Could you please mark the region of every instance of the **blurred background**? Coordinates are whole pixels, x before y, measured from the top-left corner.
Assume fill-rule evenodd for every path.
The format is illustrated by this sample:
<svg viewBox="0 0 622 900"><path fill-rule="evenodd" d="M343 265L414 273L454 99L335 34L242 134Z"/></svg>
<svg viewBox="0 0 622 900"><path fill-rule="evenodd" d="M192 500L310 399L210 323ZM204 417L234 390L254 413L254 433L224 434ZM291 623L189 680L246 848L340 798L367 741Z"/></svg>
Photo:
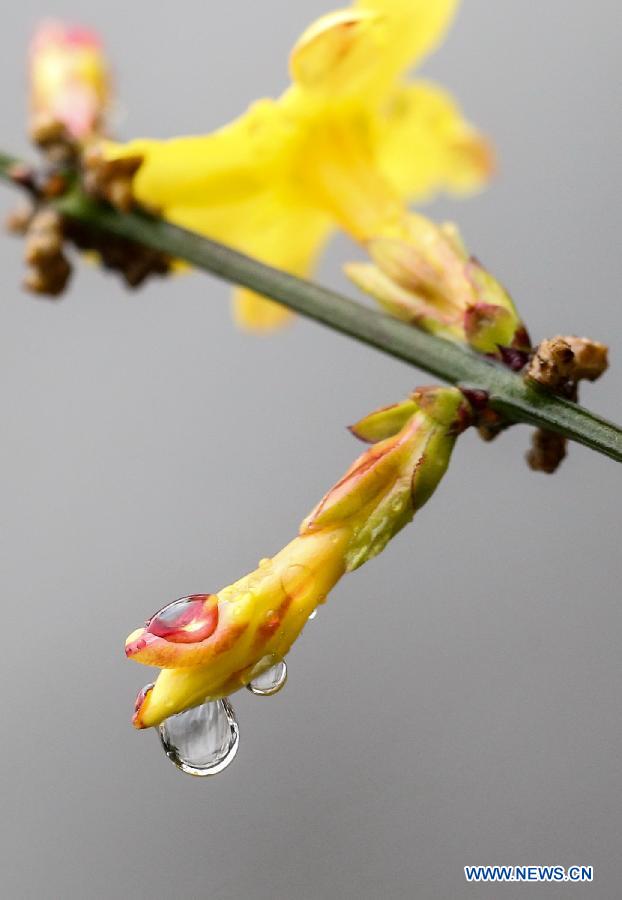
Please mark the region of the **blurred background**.
<svg viewBox="0 0 622 900"><path fill-rule="evenodd" d="M233 766L221 777L202 781L183 776L166 760L153 733L136 733L129 724L134 697L151 672L123 660L124 636L162 605L186 593L218 590L290 540L303 516L361 449L343 427L375 407L395 401L430 377L305 321L267 340L240 333L231 326L227 286L199 273L129 294L110 276L80 265L67 296L56 304L21 293L21 245L8 237L1 240L0 366L3 637L2 845L3 896L14 898L209 898L213 900L403 900L524 897L522 886L466 886L462 867L471 864L594 865L596 882L588 887L538 886L538 897L617 898L622 828L620 530L620 470L613 462L575 445L556 477L530 474L523 460L529 429L518 427L488 447L467 434L435 499L381 557L342 582L290 655L288 688L272 700L237 695L242 747ZM612 368L601 384L583 389L583 401L613 419L621 420L622 360L620 286L621 24L617 1L524 3L468 0L445 45L423 69L458 95L468 115L497 142L500 175L487 192L468 202L442 200L430 212L459 221L470 246L511 289L534 337L583 332L612 343ZM258 95L277 94L286 82L288 49L308 22L334 5L326 0L159 4L116 0L20 0L0 31L2 149L25 154L25 50L34 24L51 15L99 28L114 64L124 111L120 134L165 136L210 129L234 116ZM326 284L347 288L339 264L357 253L345 240L333 242L317 276ZM6 212L16 198L3 187L0 206Z"/></svg>

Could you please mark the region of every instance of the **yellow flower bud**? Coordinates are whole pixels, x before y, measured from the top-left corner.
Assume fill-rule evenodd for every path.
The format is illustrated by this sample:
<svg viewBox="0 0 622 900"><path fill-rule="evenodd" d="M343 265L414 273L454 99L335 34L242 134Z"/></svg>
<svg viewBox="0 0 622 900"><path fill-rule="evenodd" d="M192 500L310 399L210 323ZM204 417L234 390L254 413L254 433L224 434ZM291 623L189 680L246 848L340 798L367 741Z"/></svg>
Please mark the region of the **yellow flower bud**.
<svg viewBox="0 0 622 900"><path fill-rule="evenodd" d="M233 693L284 658L311 615L342 575L378 554L432 494L447 467L456 437L470 422L470 408L456 388L428 388L417 391L395 412L379 411L354 427L368 439L382 435L353 465L342 479L331 489L302 524L299 535L273 558L262 560L255 571L215 594L192 595L168 605L129 636L125 647L128 658L163 669L153 687L138 694L134 722L137 728L154 727L170 716L209 700L216 700Z"/></svg>
<svg viewBox="0 0 622 900"><path fill-rule="evenodd" d="M480 353L502 357L503 348L529 350L529 339L510 296L496 279L473 257L469 255L455 226L451 224L437 225L421 215L410 214L394 235L380 236L367 242L372 263L354 263L346 266L346 272L354 283L372 296L393 315L424 330L458 342L467 343Z"/></svg>
<svg viewBox="0 0 622 900"><path fill-rule="evenodd" d="M109 74L99 38L95 33L78 27L71 27L59 22L50 21L42 24L37 31L31 44L30 62L31 105L35 126L41 123L56 123L62 125L70 137L82 142L102 132L103 118L109 101L110 85Z"/></svg>

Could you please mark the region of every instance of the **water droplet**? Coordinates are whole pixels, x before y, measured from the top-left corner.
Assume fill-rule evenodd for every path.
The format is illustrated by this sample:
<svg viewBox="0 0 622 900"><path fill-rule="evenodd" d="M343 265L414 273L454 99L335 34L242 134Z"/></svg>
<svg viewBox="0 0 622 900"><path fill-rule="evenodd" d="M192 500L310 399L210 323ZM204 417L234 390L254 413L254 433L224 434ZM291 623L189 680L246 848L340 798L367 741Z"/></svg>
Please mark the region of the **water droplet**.
<svg viewBox="0 0 622 900"><path fill-rule="evenodd" d="M202 777L215 775L227 768L236 756L239 744L239 730L234 711L228 700L212 701L170 717L159 726L159 736L167 757L184 773Z"/></svg>
<svg viewBox="0 0 622 900"><path fill-rule="evenodd" d="M169 604L148 620L145 627L148 632L173 643L195 643L206 639L212 635L218 625L218 596L209 594L201 594L184 597Z"/></svg>
<svg viewBox="0 0 622 900"><path fill-rule="evenodd" d="M258 565L260 569L264 569L270 566L270 565L272 561L270 558L262 558L261 560L260 558Z"/></svg>
<svg viewBox="0 0 622 900"><path fill-rule="evenodd" d="M272 696L279 692L285 686L287 679L287 667L285 661L283 660L255 677L247 686L252 693L257 696Z"/></svg>
<svg viewBox="0 0 622 900"><path fill-rule="evenodd" d="M315 620L318 614L318 612L317 608L315 609L314 609L312 613L309 615L308 620L311 621Z"/></svg>

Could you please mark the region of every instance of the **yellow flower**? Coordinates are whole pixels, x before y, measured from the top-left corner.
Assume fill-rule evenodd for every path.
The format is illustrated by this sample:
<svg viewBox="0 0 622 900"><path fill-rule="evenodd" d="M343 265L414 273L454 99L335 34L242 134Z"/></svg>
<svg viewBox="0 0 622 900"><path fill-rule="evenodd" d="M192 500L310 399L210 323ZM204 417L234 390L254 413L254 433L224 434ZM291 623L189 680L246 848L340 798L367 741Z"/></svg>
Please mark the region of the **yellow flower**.
<svg viewBox="0 0 622 900"><path fill-rule="evenodd" d="M137 200L160 210L170 221L232 245L260 260L299 275L308 274L330 233L339 227L361 242L397 227L405 215L405 201L426 199L439 190L468 191L480 185L492 169L489 146L464 119L449 94L426 81L403 81L404 72L430 52L441 38L456 8L457 0L358 0L351 7L323 16L304 33L292 51L290 67L292 84L279 99L258 101L244 115L211 135L177 138L167 141L137 140L125 145L108 145L108 157L143 155L144 161L133 182ZM272 327L290 314L282 307L241 288L236 295L236 317L242 324L259 329Z"/></svg>
<svg viewBox="0 0 622 900"><path fill-rule="evenodd" d="M157 725L170 716L209 700L216 700L233 693L282 660L316 608L344 573L352 571L383 550L389 540L411 520L414 514L429 499L446 470L457 435L470 423L470 408L456 388L427 388L416 392L406 402L376 412L352 427L355 435L373 443L303 522L298 536L272 559L261 560L257 570L216 594L194 595L171 603L128 637L125 650L130 659L162 668L154 686L138 693L133 724L140 729Z"/></svg>
<svg viewBox="0 0 622 900"><path fill-rule="evenodd" d="M63 126L71 138L82 142L101 132L102 120L109 101L110 85L106 62L98 36L87 29L68 26L59 22L50 21L42 24L35 33L30 49L30 71L31 105L35 126L45 123L57 123Z"/></svg>

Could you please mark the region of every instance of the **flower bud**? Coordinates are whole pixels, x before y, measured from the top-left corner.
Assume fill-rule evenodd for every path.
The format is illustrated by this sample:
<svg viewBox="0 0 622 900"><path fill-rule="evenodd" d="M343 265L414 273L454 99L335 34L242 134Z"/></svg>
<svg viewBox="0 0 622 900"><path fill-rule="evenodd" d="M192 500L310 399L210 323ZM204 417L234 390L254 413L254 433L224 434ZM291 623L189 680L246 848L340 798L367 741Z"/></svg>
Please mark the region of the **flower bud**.
<svg viewBox="0 0 622 900"><path fill-rule="evenodd" d="M391 314L424 330L451 340L468 344L481 353L502 357L501 348L510 347L525 350L529 349L529 339L509 295L494 277L474 258L469 256L455 226L448 224L438 226L422 216L410 214L406 225L397 236L380 236L367 243L372 263L354 263L346 267L347 274L361 289L375 297Z"/></svg>
<svg viewBox="0 0 622 900"><path fill-rule="evenodd" d="M101 133L110 93L109 74L99 38L95 33L78 27L71 27L59 22L50 21L42 24L34 36L30 51L31 104L35 139L38 133L43 141L49 141L52 128L61 125L71 139L83 142Z"/></svg>
<svg viewBox="0 0 622 900"><path fill-rule="evenodd" d="M353 431L372 444L302 523L299 535L273 558L262 560L255 571L216 594L191 595L168 605L127 638L126 654L135 661L163 668L152 689L139 693L133 723L139 728L151 727L184 709L227 696L250 682L257 674L282 660L312 614L341 576L378 554L432 494L446 470L457 435L470 423L470 408L460 391L454 388L422 388L403 403L377 411L354 426Z"/></svg>
<svg viewBox="0 0 622 900"><path fill-rule="evenodd" d="M460 391L450 388L422 388L411 395L412 409L404 424L400 427L400 414L395 415L393 435L386 427L386 437L375 444L353 464L344 477L329 491L303 524L301 533L313 533L341 522L349 523L351 534L345 557L347 571L352 571L381 552L392 537L411 520L415 512L427 502L447 468L456 437L470 422L470 410ZM386 408L369 417L354 428L364 434L373 422L388 421ZM403 404L400 413L405 416L407 406Z"/></svg>

